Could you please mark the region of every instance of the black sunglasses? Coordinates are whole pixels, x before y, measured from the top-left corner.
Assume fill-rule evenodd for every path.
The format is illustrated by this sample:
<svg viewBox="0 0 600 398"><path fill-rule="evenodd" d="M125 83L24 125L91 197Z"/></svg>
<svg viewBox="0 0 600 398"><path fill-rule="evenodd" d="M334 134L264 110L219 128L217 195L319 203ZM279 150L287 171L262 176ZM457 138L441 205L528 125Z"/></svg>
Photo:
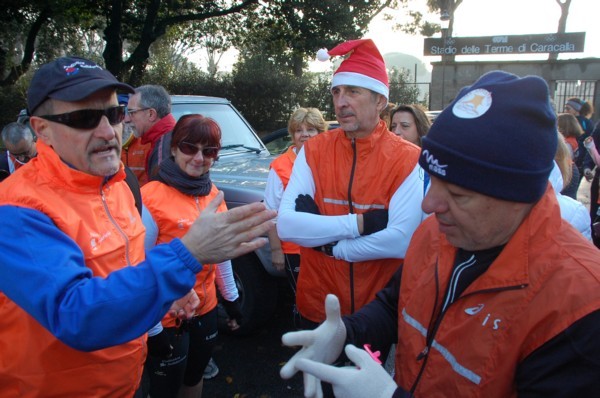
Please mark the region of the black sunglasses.
<svg viewBox="0 0 600 398"><path fill-rule="evenodd" d="M194 144L183 141L182 140L178 145L179 150L186 155L194 156L201 150ZM218 155L219 149L218 147L205 147L201 149L203 157L215 159Z"/></svg>
<svg viewBox="0 0 600 398"><path fill-rule="evenodd" d="M97 127L101 120L102 116L106 116L111 125L116 125L122 122L125 116L125 106L123 105L102 109L84 109L66 113L54 115L45 115L40 117L46 120L62 124L75 129L92 129Z"/></svg>

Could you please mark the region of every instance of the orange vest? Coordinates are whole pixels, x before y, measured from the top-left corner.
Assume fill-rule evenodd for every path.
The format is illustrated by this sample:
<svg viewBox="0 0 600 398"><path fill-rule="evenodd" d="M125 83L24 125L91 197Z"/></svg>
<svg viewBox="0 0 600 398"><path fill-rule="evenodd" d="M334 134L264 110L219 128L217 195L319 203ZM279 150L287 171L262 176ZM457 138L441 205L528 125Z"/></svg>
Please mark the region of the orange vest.
<svg viewBox="0 0 600 398"><path fill-rule="evenodd" d="M210 193L206 196L193 196L182 193L175 188L158 181L151 181L141 188L144 205L151 214L158 227L158 236L156 244L167 243L176 238L181 238L189 229L192 224L208 204L217 194L218 190L213 183ZM207 313L216 307L217 301L215 282L216 264L203 264L203 270L197 274L194 288L200 300L200 304L195 313L201 315ZM167 314L162 321L164 327L175 327L175 319ZM217 210L222 213L228 210L224 201Z"/></svg>
<svg viewBox="0 0 600 398"><path fill-rule="evenodd" d="M291 146L288 150L275 159L270 166L276 173L279 177L283 185L284 191L288 184L294 163L297 156L294 150L295 146ZM291 242L281 241L282 251L287 254L300 254L300 246Z"/></svg>
<svg viewBox="0 0 600 398"><path fill-rule="evenodd" d="M104 178L85 174L70 168L60 160L54 151L42 142L37 142L39 155L20 170L18 177L5 180L0 196L0 204L5 204L35 209L49 216L59 229L72 238L82 250L86 265L92 271L94 276L105 277L113 271L144 260L144 230L130 190L124 181L125 175L123 168L108 183L103 184ZM2 397L23 397L54 396L58 397L105 396L123 397L132 396L137 389L146 355L145 336L120 345L91 352L78 351L62 343L22 309L0 292L0 388Z"/></svg>
<svg viewBox="0 0 600 398"><path fill-rule="evenodd" d="M580 147L577 145L579 145L576 138L572 136L565 138L566 143L569 144L574 154L578 149Z"/></svg>
<svg viewBox="0 0 600 398"><path fill-rule="evenodd" d="M456 250L439 232L436 217L430 217L416 230L407 253L401 282L398 312L398 344L396 350L396 383L409 392L422 371L414 397L446 396L451 397L517 397L514 380L517 367L527 356L581 318L600 308L600 273L598 250L560 217L560 212L553 190L549 188L517 230L500 254L487 271L477 278L445 312L428 351L427 358L416 359L426 346L426 333L438 317L453 267Z"/></svg>
<svg viewBox="0 0 600 398"><path fill-rule="evenodd" d="M146 159L147 153L150 151L151 143L143 144L142 145L141 138L134 137L130 144L126 146L122 149L121 158L122 162L131 169L138 179L141 187L148 182L148 176L145 169Z"/></svg>
<svg viewBox="0 0 600 398"><path fill-rule="evenodd" d="M389 208L389 203L395 192L416 166L420 151L418 147L388 131L384 122L380 121L378 125L368 137L354 140L348 139L342 129L331 130L320 134L305 143L304 147L307 163L311 170L315 184L315 200L322 215L344 215L350 213L361 213L380 208ZM400 259L382 259L351 263L333 258L309 248L302 247L301 252L301 262L297 293L297 306L303 316L314 322L325 321L324 300L327 294L332 293L339 297L342 314L348 314L359 309L375 297L375 293L384 287L401 263ZM356 160L353 146L353 140L356 146Z"/></svg>

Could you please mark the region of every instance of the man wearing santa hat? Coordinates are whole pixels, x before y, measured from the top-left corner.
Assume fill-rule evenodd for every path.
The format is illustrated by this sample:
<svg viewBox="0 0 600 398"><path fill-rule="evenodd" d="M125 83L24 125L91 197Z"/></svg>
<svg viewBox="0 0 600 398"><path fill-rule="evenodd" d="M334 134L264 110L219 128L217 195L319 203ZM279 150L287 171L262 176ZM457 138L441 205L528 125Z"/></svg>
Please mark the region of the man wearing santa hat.
<svg viewBox="0 0 600 398"><path fill-rule="evenodd" d="M368 39L348 41L329 51L319 50L319 57L349 55L334 73L331 90L336 116L341 127L321 134L307 142L299 153L279 209L278 233L282 240L291 241L302 246L300 272L297 288L297 306L307 329L325 320L325 312L322 304L327 294L334 293L340 300L342 314L351 314L373 299L376 292L384 286L401 264L411 237L422 217L420 206L423 196L423 170L418 166L419 148L391 133L379 116L388 103L389 90L387 72L383 58L372 41Z"/></svg>

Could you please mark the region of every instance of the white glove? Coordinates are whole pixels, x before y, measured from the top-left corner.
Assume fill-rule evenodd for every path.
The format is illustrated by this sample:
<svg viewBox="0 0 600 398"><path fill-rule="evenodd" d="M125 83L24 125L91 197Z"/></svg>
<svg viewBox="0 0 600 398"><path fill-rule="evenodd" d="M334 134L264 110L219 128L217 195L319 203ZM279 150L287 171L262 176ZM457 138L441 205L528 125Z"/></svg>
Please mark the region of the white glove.
<svg viewBox="0 0 600 398"><path fill-rule="evenodd" d="M295 375L299 370L296 365L299 360L305 358L314 361L329 364L333 363L339 356L342 351L344 343L346 339L346 329L341 319L339 299L334 295L328 294L325 301L326 320L314 330L309 330L294 332L290 332L283 335L282 340L283 344L287 346L302 346L301 350L296 353L281 369L280 374L282 378L288 379ZM321 386L319 381L311 375L304 373L304 393L307 398L312 397L321 398L322 394Z"/></svg>
<svg viewBox="0 0 600 398"><path fill-rule="evenodd" d="M334 393L336 397L352 398L361 398L365 397L376 398L391 398L398 387L394 381L384 368L373 359L367 352L352 345L347 345L345 349L346 354L351 361L357 365L356 367L347 367L339 368L305 359L299 359L296 365L297 369L312 375L321 380L332 384Z"/></svg>

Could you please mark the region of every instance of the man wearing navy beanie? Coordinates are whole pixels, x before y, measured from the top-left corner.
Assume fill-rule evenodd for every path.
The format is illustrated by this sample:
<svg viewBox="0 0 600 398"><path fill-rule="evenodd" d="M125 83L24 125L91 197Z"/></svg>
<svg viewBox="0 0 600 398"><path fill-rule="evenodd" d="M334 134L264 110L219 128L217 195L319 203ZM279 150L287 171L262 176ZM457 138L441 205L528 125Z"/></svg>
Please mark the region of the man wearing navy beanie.
<svg viewBox="0 0 600 398"><path fill-rule="evenodd" d="M413 235L403 266L375 299L355 314L341 318L337 298L330 294L325 301L327 320L313 331L287 333L283 338L284 344L305 346L284 366L286 374L301 370L333 385L335 395L347 397L428 397L432 396L513 397L573 397L596 396L600 390L600 260L597 249L561 218L558 204L548 180L557 146L556 119L549 100L548 86L541 78L530 76L523 78L496 70L484 75L471 86L464 88L436 120L424 141L419 163L431 175L431 185L422 205L423 211L434 214L425 220ZM372 357L396 342L395 373L393 380ZM325 365L338 357L346 344L345 354L358 367L340 369ZM316 396L314 386L305 385L305 396Z"/></svg>

